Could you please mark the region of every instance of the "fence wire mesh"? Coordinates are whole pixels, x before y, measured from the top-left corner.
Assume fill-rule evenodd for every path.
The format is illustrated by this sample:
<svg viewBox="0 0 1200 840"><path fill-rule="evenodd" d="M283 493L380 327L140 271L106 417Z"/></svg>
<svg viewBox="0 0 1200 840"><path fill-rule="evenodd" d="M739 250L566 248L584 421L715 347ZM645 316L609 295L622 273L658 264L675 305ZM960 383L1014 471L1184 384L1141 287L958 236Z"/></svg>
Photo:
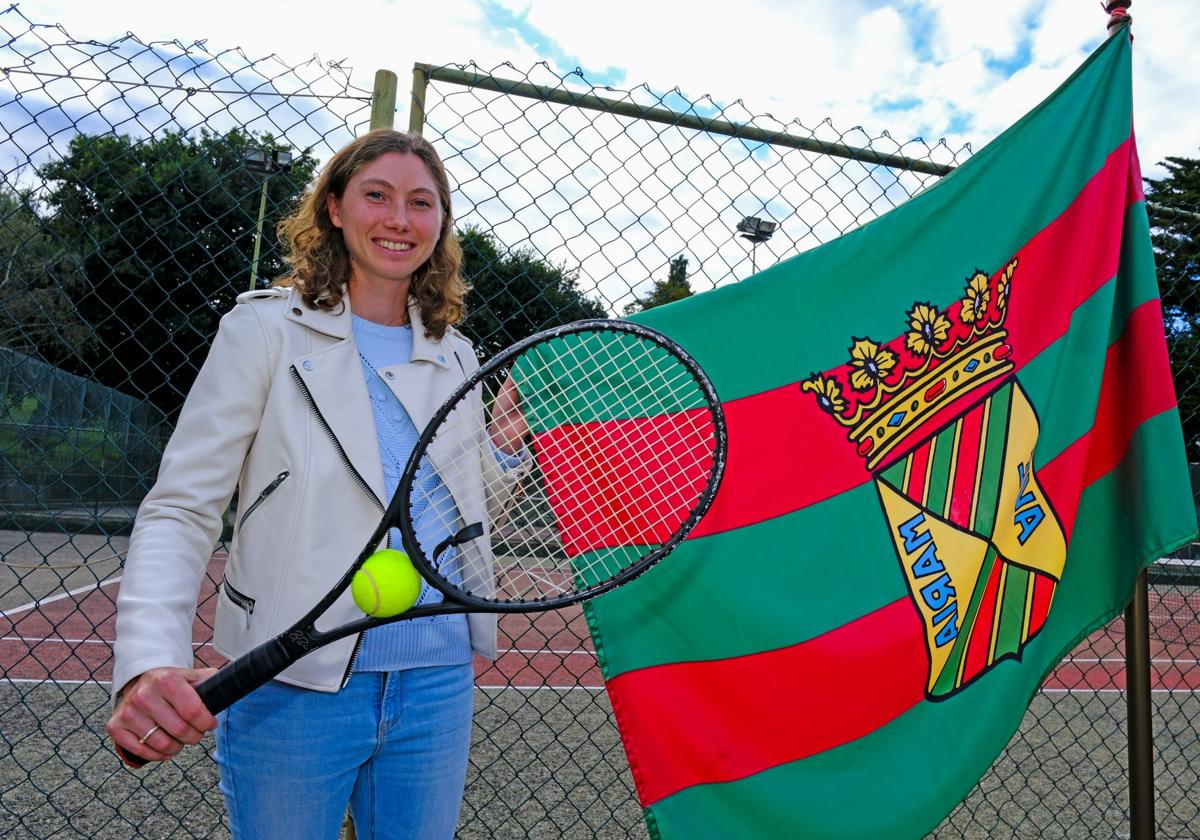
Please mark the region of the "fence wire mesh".
<svg viewBox="0 0 1200 840"><path fill-rule="evenodd" d="M238 292L281 273L274 226L323 159L368 127L371 91L341 65L214 50L204 43L78 40L13 8L0 13L0 251L6 259L0 292L0 649L0 724L5 752L0 768L0 833L7 837L227 837L210 741L142 774L124 771L105 742L115 598L133 510L157 468L157 456L221 316ZM618 316L732 282L853 229L908 199L970 155L970 148L777 119L741 104L592 85L579 71L561 74L540 63L532 67L420 66L420 115L456 186L455 213L472 291L466 328L484 356L540 328L584 317ZM476 716L460 837L645 837L646 831L585 624L571 612L501 621L501 658L477 668ZM1004 754L934 837L1118 837L1129 829L1122 621L1090 636L1051 676ZM1181 836L1200 819L1200 710L1194 676L1200 597L1190 555L1157 565L1151 588L1158 821L1162 836ZM1189 452L1198 444L1200 387L1193 382L1200 218L1193 191L1152 190L1156 247ZM198 663L218 664L210 643L214 596L226 554L217 545L202 592L193 641ZM247 153L263 152L259 172L246 167ZM890 155L911 161L900 168L880 164Z"/></svg>

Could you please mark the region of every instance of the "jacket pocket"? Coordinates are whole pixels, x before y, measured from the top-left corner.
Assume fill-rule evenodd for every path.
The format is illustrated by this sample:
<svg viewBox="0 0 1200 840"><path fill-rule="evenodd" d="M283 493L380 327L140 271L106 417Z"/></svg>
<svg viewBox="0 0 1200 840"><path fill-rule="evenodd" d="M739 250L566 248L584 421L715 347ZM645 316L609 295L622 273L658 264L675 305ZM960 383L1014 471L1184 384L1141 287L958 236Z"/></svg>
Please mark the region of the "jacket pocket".
<svg viewBox="0 0 1200 840"><path fill-rule="evenodd" d="M221 583L221 590L229 601L244 613L246 628L249 628L251 618L253 614L255 605L255 600L234 588L225 577Z"/></svg>
<svg viewBox="0 0 1200 840"><path fill-rule="evenodd" d="M265 502L266 499L289 477L290 473L288 470L283 470L270 482L244 511L239 518L238 525L239 529L244 526L245 522L254 511Z"/></svg>

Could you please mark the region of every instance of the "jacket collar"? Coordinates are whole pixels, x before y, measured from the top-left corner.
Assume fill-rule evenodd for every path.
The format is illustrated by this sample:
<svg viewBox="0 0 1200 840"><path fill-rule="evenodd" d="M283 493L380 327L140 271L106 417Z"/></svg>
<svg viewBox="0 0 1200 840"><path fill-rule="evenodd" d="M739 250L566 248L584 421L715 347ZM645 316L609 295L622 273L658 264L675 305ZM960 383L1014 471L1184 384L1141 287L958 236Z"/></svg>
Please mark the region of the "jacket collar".
<svg viewBox="0 0 1200 840"><path fill-rule="evenodd" d="M333 338L344 340L351 338L352 326L350 300L348 295L343 296L341 305L332 310L321 310L308 307L297 290L292 288L285 315L286 319ZM430 338L426 334L419 308L410 296L408 313L413 333L412 361L428 362L438 367L449 368L454 352L448 340Z"/></svg>

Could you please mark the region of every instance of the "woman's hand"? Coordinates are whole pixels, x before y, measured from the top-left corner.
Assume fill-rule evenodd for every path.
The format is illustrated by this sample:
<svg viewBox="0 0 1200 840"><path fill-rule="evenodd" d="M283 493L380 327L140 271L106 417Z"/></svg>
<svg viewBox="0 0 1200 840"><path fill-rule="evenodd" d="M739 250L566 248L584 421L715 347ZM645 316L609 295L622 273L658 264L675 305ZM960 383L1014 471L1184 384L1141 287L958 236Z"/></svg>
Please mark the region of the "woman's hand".
<svg viewBox="0 0 1200 840"><path fill-rule="evenodd" d="M160 761L175 755L187 744L198 744L206 732L215 728L217 723L202 702L194 686L217 672L215 668L192 669L174 668L156 668L145 672L127 683L122 690L116 708L107 725L107 730L118 750L152 761Z"/></svg>
<svg viewBox="0 0 1200 840"><path fill-rule="evenodd" d="M499 389L492 407L491 418L488 429L493 444L501 451L509 455L515 455L522 451L524 441L530 430L520 407L520 395L515 381L510 375Z"/></svg>

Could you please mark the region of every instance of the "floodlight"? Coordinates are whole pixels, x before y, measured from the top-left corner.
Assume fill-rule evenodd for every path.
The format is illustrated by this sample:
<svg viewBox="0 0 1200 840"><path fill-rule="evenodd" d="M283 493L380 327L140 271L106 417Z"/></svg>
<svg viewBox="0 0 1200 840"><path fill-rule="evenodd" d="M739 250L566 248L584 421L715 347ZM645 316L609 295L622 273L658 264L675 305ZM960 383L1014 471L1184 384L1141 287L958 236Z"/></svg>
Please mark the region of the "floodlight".
<svg viewBox="0 0 1200 840"><path fill-rule="evenodd" d="M757 217L747 216L738 223L736 231L744 238L754 243L765 242L772 236L777 227L777 223Z"/></svg>
<svg viewBox="0 0 1200 840"><path fill-rule="evenodd" d="M243 162L248 169L259 172L270 172L272 167L272 161L269 153L265 150L258 149L245 152L243 158Z"/></svg>
<svg viewBox="0 0 1200 840"><path fill-rule="evenodd" d="M252 171L263 173L282 172L286 173L290 171L293 160L293 155L289 150L272 150L257 149L248 151L243 155L243 164Z"/></svg>

